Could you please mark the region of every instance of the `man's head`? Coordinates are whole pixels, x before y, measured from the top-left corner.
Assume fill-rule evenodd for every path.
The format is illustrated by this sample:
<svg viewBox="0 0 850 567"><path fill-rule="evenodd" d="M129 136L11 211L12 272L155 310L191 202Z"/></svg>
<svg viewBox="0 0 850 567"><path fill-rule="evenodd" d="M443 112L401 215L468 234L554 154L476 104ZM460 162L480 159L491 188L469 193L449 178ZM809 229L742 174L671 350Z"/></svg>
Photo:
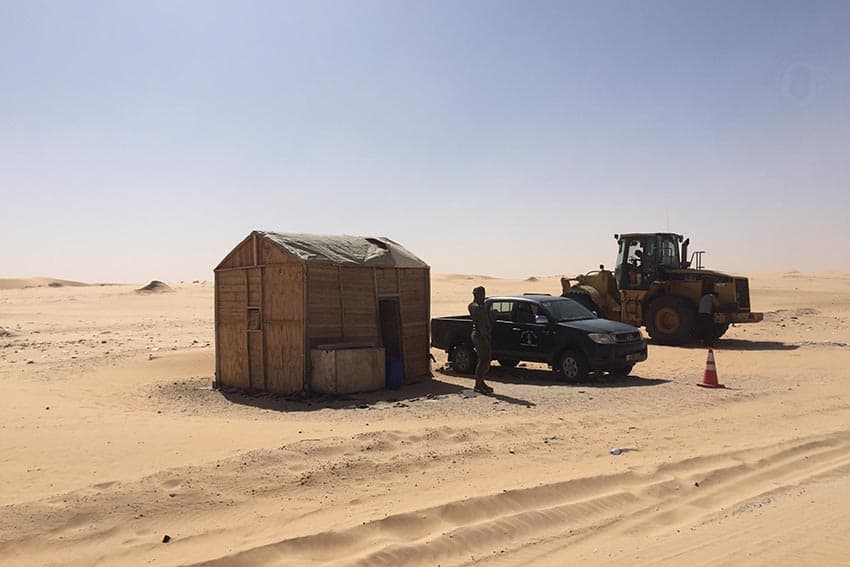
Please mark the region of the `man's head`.
<svg viewBox="0 0 850 567"><path fill-rule="evenodd" d="M484 286L478 286L473 289L473 296L476 301L482 302L486 296L486 292Z"/></svg>

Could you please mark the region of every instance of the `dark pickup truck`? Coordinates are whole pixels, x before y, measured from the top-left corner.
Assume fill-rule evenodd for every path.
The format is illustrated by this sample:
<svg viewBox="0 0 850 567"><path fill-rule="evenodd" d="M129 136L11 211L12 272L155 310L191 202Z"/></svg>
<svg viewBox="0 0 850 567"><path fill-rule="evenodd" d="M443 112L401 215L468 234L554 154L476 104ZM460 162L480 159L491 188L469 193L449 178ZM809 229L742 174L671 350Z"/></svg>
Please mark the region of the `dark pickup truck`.
<svg viewBox="0 0 850 567"><path fill-rule="evenodd" d="M520 361L540 362L549 364L560 378L572 381L585 379L589 371L606 371L620 375L628 375L635 364L647 359L647 346L639 329L630 325L600 318L580 304L570 299L545 295L523 295L487 298L485 304L493 320L493 356L502 366L513 367ZM478 360L471 341L472 321L468 316L434 318L431 322L432 347L447 351L453 370L467 374L474 372Z"/></svg>

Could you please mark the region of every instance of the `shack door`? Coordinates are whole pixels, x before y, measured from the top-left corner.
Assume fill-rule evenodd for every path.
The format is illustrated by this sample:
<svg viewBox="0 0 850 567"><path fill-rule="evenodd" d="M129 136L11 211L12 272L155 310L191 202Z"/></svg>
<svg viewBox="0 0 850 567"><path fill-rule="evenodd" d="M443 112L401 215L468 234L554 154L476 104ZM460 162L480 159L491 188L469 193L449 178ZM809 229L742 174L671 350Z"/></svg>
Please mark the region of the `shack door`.
<svg viewBox="0 0 850 567"><path fill-rule="evenodd" d="M404 377L403 342L399 302L398 298L379 299L380 332L382 344L385 350L386 362L387 384L396 383L400 385Z"/></svg>

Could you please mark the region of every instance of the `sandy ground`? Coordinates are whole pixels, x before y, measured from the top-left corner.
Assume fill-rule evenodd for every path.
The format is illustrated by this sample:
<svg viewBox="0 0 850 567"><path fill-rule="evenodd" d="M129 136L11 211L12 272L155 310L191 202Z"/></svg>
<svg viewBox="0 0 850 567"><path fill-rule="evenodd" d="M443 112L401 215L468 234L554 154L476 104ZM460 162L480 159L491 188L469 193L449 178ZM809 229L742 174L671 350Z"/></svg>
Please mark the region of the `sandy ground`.
<svg viewBox="0 0 850 567"><path fill-rule="evenodd" d="M444 370L445 356L435 350L434 381L396 391L303 403L221 393L210 388L213 377L212 284L171 284L175 293L138 295L134 286L48 286L50 280L4 280L0 287L0 559L2 565L676 565L850 565L850 346L850 274L754 274L751 284L754 309L767 313L765 323L732 328L715 351L723 390L698 389L706 357L705 349L650 346L650 358L625 379L602 377L584 384L559 384L542 365L493 370L494 397L463 395L472 381ZM557 277L542 277L538 281L496 280L472 276L433 276L433 315L462 314L472 286L483 283L490 293L559 292ZM631 449L617 456L608 453L612 446Z"/></svg>

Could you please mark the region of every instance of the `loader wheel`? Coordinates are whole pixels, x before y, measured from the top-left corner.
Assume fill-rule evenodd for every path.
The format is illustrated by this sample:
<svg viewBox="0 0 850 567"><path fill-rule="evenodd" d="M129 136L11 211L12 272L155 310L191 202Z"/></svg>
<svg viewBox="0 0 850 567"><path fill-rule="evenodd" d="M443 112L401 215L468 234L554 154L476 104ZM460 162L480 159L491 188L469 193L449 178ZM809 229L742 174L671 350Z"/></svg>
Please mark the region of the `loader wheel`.
<svg viewBox="0 0 850 567"><path fill-rule="evenodd" d="M461 374L473 374L475 370L478 361L476 351L471 343L466 342L460 344L455 347L452 355L451 364L453 370Z"/></svg>
<svg viewBox="0 0 850 567"><path fill-rule="evenodd" d="M681 297L665 295L653 300L647 311L645 322L648 331L651 337L660 344L671 345L682 345L692 340L694 333L695 309L690 303Z"/></svg>
<svg viewBox="0 0 850 567"><path fill-rule="evenodd" d="M716 340L723 336L727 331L729 327L729 323L714 323L710 335L710 340Z"/></svg>
<svg viewBox="0 0 850 567"><path fill-rule="evenodd" d="M589 310L594 312L598 312L599 308L593 301L589 294L582 291L566 291L561 296L575 301Z"/></svg>

